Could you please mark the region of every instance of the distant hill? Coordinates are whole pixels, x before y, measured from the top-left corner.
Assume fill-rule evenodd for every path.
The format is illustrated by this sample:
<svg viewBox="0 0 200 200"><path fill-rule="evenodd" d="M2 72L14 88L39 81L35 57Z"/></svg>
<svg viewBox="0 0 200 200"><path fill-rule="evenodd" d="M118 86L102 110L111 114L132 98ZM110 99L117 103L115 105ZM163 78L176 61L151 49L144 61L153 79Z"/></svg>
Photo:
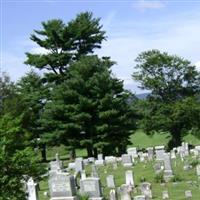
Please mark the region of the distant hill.
<svg viewBox="0 0 200 200"><path fill-rule="evenodd" d="M140 94L136 94L136 97L139 99L146 99L147 97L150 93L142 93Z"/></svg>

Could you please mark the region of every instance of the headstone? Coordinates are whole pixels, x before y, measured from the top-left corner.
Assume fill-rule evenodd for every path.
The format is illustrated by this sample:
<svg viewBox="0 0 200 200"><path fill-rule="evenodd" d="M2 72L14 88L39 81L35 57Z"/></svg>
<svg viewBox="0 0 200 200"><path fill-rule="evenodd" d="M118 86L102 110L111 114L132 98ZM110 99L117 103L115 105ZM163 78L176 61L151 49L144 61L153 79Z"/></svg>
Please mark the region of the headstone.
<svg viewBox="0 0 200 200"><path fill-rule="evenodd" d="M130 170L126 171L126 175L125 173L126 179L126 185L128 185L134 187L134 183L133 172Z"/></svg>
<svg viewBox="0 0 200 200"><path fill-rule="evenodd" d="M121 198L121 200L131 200L131 193L129 192L131 192L129 188L130 187L126 185L122 185L119 189L119 193Z"/></svg>
<svg viewBox="0 0 200 200"><path fill-rule="evenodd" d="M86 194L88 195L90 199L100 200L104 199L102 198L102 194L100 180L99 178L91 177L89 178L87 178L83 180L80 180L80 188L81 194Z"/></svg>
<svg viewBox="0 0 200 200"><path fill-rule="evenodd" d="M75 163L75 170L77 173L83 171L81 170L85 170L84 169L83 159L81 158L76 158Z"/></svg>
<svg viewBox="0 0 200 200"><path fill-rule="evenodd" d="M61 169L61 167L60 162L55 161L51 161L50 164L50 170L53 171L60 171Z"/></svg>
<svg viewBox="0 0 200 200"><path fill-rule="evenodd" d="M169 196L168 191L163 191L162 194L162 199L165 200L165 199L169 199Z"/></svg>
<svg viewBox="0 0 200 200"><path fill-rule="evenodd" d="M83 159L84 166L85 166L89 164L89 160L87 159Z"/></svg>
<svg viewBox="0 0 200 200"><path fill-rule="evenodd" d="M59 172L50 177L49 181L49 185L51 200L55 200L59 199L66 200L76 200L76 189L74 176L70 175L66 173Z"/></svg>
<svg viewBox="0 0 200 200"><path fill-rule="evenodd" d="M162 146L156 146L155 148L156 160L163 160L164 155L165 151L164 148L166 147Z"/></svg>
<svg viewBox="0 0 200 200"><path fill-rule="evenodd" d="M140 186L141 192L146 198L152 198L151 184L147 182L143 182L143 184L142 182Z"/></svg>
<svg viewBox="0 0 200 200"><path fill-rule="evenodd" d="M148 147L147 150L148 158L149 162L151 160L153 160L154 156L154 152L153 147Z"/></svg>
<svg viewBox="0 0 200 200"><path fill-rule="evenodd" d="M185 190L185 196L187 199L191 199L192 198L192 194L191 190L187 190L186 192Z"/></svg>
<svg viewBox="0 0 200 200"><path fill-rule="evenodd" d="M111 189L109 195L110 199L109 197L109 200L117 200L117 195L115 190L113 189Z"/></svg>
<svg viewBox="0 0 200 200"><path fill-rule="evenodd" d="M93 157L89 157L88 160L90 163L94 163L95 162L95 158Z"/></svg>
<svg viewBox="0 0 200 200"><path fill-rule="evenodd" d="M132 160L131 156L127 154L123 154L122 157L122 163L124 167L130 167L134 164L132 164Z"/></svg>
<svg viewBox="0 0 200 200"><path fill-rule="evenodd" d="M37 200L38 199L37 196L38 198L36 187L37 184L35 183L34 182L32 178L29 178L28 182L27 183L27 188L28 196L28 200Z"/></svg>
<svg viewBox="0 0 200 200"><path fill-rule="evenodd" d="M107 176L106 180L107 184L107 187L110 188L115 188L114 176L113 175L109 175L110 176Z"/></svg>
<svg viewBox="0 0 200 200"><path fill-rule="evenodd" d="M99 166L103 166L104 164L104 160L95 160L95 165Z"/></svg>
<svg viewBox="0 0 200 200"><path fill-rule="evenodd" d="M171 160L172 159L176 159L176 154L174 150L173 149L170 153Z"/></svg>
<svg viewBox="0 0 200 200"><path fill-rule="evenodd" d="M200 176L200 165L199 163L196 167L197 176Z"/></svg>
<svg viewBox="0 0 200 200"><path fill-rule="evenodd" d="M75 164L76 163L72 162L68 164L68 169L75 169Z"/></svg>
<svg viewBox="0 0 200 200"><path fill-rule="evenodd" d="M98 160L103 160L103 154L98 154L97 158L98 156Z"/></svg>
<svg viewBox="0 0 200 200"><path fill-rule="evenodd" d="M81 173L81 177L82 181L84 179L86 179L86 173L84 169Z"/></svg>
<svg viewBox="0 0 200 200"><path fill-rule="evenodd" d="M112 164L117 162L116 157L112 156L105 156L105 160L106 164Z"/></svg>
<svg viewBox="0 0 200 200"><path fill-rule="evenodd" d="M138 156L137 152L137 148L136 147L132 147L127 149L127 154L132 156L132 158L137 158Z"/></svg>
<svg viewBox="0 0 200 200"><path fill-rule="evenodd" d="M156 162L154 166L155 173L158 174L164 170L164 166L163 161L156 161Z"/></svg>
<svg viewBox="0 0 200 200"><path fill-rule="evenodd" d="M92 167L91 176L94 177L98 178L99 177L98 174L97 169L95 165L92 165Z"/></svg>
<svg viewBox="0 0 200 200"><path fill-rule="evenodd" d="M167 153L165 153L164 156L164 170L165 168L164 173L164 177L165 181L169 181L173 176L172 168L171 163L170 155Z"/></svg>
<svg viewBox="0 0 200 200"><path fill-rule="evenodd" d="M137 195L139 196L135 196L134 199L135 200L146 200L146 199L145 195Z"/></svg>

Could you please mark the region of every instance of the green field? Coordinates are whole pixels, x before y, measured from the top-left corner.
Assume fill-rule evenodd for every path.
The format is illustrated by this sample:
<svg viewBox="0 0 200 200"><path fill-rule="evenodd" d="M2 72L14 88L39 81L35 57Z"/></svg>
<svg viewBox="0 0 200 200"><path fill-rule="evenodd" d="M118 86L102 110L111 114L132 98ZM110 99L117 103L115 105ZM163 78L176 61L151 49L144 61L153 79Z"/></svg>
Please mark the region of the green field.
<svg viewBox="0 0 200 200"><path fill-rule="evenodd" d="M105 187L106 185L106 176L112 174L115 178L115 182L117 187L124 183L125 183L125 171L129 169L133 170L136 187L137 185L138 187L141 182L142 177L145 177L145 181L152 183L152 187L153 199L158 200L162 200L162 191L168 190L171 199L176 200L181 200L185 199L184 194L184 190L191 190L193 195L192 200L200 200L200 181L196 174L195 167L187 171L184 171L183 168L184 163L191 162L192 158L190 157L187 161L181 162L179 158L172 162L173 166L174 175L180 179L177 183L170 182L163 185L155 182L155 173L153 168L154 162L150 162L144 163L139 162L131 168L125 168L118 164L118 169L113 169L112 165L101 167L98 168L98 172L101 178L101 182L103 187L103 192L106 200L107 199L109 190ZM156 134L152 136L148 136L139 129L135 134L131 135L130 140L132 144L131 146L135 146L140 149L152 146L161 145L166 145L170 138L169 135L163 134ZM66 148L63 146L60 147L50 148L48 151L48 159L50 160L54 158L56 153L58 152L64 161L66 167L68 160L68 154ZM48 184L47 179L42 180L40 183L39 200L49 200L49 198L44 196L43 193L48 190ZM188 135L183 139L193 145L200 144L200 141L192 135ZM86 150L77 150L77 156L86 156ZM91 165L86 166L86 173L89 177L91 170ZM134 195L139 194L138 188L137 191Z"/></svg>

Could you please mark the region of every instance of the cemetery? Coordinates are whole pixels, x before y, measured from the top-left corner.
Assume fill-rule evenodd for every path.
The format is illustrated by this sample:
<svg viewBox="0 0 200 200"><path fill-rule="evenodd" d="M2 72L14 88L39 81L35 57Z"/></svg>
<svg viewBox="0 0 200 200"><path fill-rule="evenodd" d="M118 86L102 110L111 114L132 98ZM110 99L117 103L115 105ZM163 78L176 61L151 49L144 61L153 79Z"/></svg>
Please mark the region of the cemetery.
<svg viewBox="0 0 200 200"><path fill-rule="evenodd" d="M192 1L164 0L132 0L128 1L116 0L71 0L1 0L0 7L0 47L0 200L188 200L200 200L200 54L199 36L200 4L197 0Z"/></svg>
<svg viewBox="0 0 200 200"><path fill-rule="evenodd" d="M55 159L49 163L48 172L43 179L40 183L38 188L32 179L27 183L28 193L30 195L28 200L75 200L82 199L99 200L103 199L108 200L142 200L153 199L157 200L166 199L172 199L179 200L188 199L199 200L200 194L200 146L196 146L190 150L188 147L188 143L181 143L183 144L167 153L164 146L149 147L145 149L140 150L135 147L131 147L127 149L127 154L120 155L122 157L108 156L104 156L100 153L97 158L90 159L81 157L76 158L72 163L66 160L60 160L58 154L55 155Z"/></svg>

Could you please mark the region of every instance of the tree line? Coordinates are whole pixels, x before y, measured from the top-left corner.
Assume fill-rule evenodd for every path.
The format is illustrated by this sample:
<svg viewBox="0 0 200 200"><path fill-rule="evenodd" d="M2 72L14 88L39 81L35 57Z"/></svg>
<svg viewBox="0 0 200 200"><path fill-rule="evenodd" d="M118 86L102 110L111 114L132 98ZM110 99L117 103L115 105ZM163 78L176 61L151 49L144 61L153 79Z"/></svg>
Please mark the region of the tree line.
<svg viewBox="0 0 200 200"><path fill-rule="evenodd" d="M27 180L27 175L32 176L39 180L44 168L42 163L46 161L46 147L64 145L68 148L71 158L75 158L75 149L80 148L87 149L88 156L95 156L99 153L106 155L120 155L125 152L129 141L129 137L136 129L141 128L148 134L156 132L169 132L172 136L167 148L171 148L180 144L184 135L191 133L200 138L200 74L191 62L181 57L156 50L143 51L136 59L136 71L132 74L133 80L139 81L141 89L149 90L149 94L146 99L140 100L131 92L124 89L123 82L114 76L111 69L115 62L108 57L100 57L94 53L95 49L100 48L103 41L107 39L99 18L95 18L91 12L85 12L79 14L72 20L65 24L62 20L53 19L42 23L42 30L35 30L30 39L40 47L45 49L46 53L40 54L26 53L26 64L33 69L15 83L11 81L8 75L4 74L0 79L0 134L1 138L0 145L0 168L2 172L0 176L0 199L25 199L22 180ZM34 149L39 149L42 156L41 161ZM38 69L42 71L42 76L33 70Z"/></svg>

